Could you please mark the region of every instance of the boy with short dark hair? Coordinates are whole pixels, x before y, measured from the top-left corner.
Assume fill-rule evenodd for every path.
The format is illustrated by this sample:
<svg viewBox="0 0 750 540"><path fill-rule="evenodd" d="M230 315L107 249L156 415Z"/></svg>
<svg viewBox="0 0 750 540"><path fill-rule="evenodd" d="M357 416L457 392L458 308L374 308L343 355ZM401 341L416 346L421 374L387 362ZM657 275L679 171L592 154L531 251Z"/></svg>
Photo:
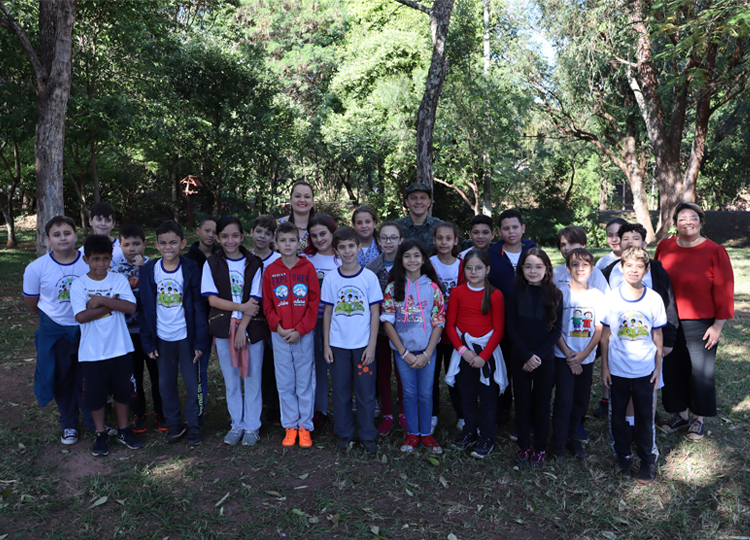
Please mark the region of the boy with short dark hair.
<svg viewBox="0 0 750 540"><path fill-rule="evenodd" d="M154 425L161 431L167 431L167 425L163 413L161 395L159 391L159 375L157 361L144 353L141 341L140 330L140 313L141 309L139 272L141 267L151 260L145 255L145 234L142 228L136 224L127 224L120 228L119 239L125 260L111 268L111 271L125 276L128 280L139 309L134 314L126 314L125 319L134 346L133 357L133 367L137 390L137 397L132 407L133 417L133 431L137 434L145 432L147 423L145 392L143 385L144 364L148 369L151 381L151 393L153 401L154 415Z"/></svg>
<svg viewBox="0 0 750 540"><path fill-rule="evenodd" d="M115 209L111 204L104 202L94 203L89 212L89 224L91 228L92 234L106 235L110 240L113 246L112 261L112 267L125 259L120 246L119 240L111 234L116 222ZM78 250L83 254L83 246Z"/></svg>
<svg viewBox="0 0 750 540"><path fill-rule="evenodd" d="M495 235L493 228L494 225L491 217L483 214L477 214L470 222L469 234L472 244L470 248L466 249L458 255L462 259L472 249L479 249L486 252L489 248Z"/></svg>
<svg viewBox="0 0 750 540"><path fill-rule="evenodd" d="M77 355L80 333L70 302L70 289L73 282L90 271L81 254L76 249L77 234L75 222L67 216L55 216L46 223L45 230L51 252L35 260L26 267L23 278L23 298L30 310L39 316L39 329L34 333L37 358L34 380L34 391L40 406L45 407L53 398L58 408L60 426L62 430L61 443L69 446L78 442L78 417L81 394ZM93 432L94 426L90 414L84 411L83 417L85 426Z"/></svg>
<svg viewBox="0 0 750 540"><path fill-rule="evenodd" d="M144 352L157 360L159 372L159 387L168 428L166 439L168 443L176 443L186 432L181 420L181 408L177 379L179 371L185 384L186 393L185 414L188 427L188 445L198 445L203 441L198 417L201 413L199 358L208 354L210 346L205 303L200 290L201 271L195 263L179 254L186 244L181 225L169 219L156 229L156 246L162 257L143 265L140 278L142 310L141 323L141 339Z"/></svg>
<svg viewBox="0 0 750 540"><path fill-rule="evenodd" d="M137 397L132 366L133 345L125 322L125 314L133 314L137 308L136 301L126 277L109 271L112 254L111 240L106 235L90 235L84 243L84 261L89 265L89 272L75 281L71 288L71 303L75 318L82 328L78 356L81 365L83 388L83 405L90 410L96 427L96 434L92 454L99 457L106 456L109 451L109 435L105 426L105 406L110 392L113 396L119 429L116 440L132 449L142 448L142 443L128 425L129 404Z"/></svg>
<svg viewBox="0 0 750 540"><path fill-rule="evenodd" d="M278 223L271 215L266 214L264 215L259 215L253 222L250 235L253 241L253 248L251 252L262 260L264 267L267 267L281 256L278 252L271 249Z"/></svg>
<svg viewBox="0 0 750 540"><path fill-rule="evenodd" d="M282 222L277 229L276 241L281 257L269 265L263 273L263 309L271 331L275 364L275 372L279 396L282 427L287 431L282 446L295 446L299 434L299 446L308 448L313 446L310 433L314 428L313 421L315 385L314 366L314 335L320 298L320 289L315 268L308 260L297 256L299 245L299 230L292 222Z"/></svg>
<svg viewBox="0 0 750 540"><path fill-rule="evenodd" d="M658 454L653 414L662 358L662 328L668 323L663 300L657 293L643 285L643 279L648 271L650 259L648 253L641 247L630 247L623 252L620 261L625 279L618 288L609 290L605 296L606 313L602 320L603 328L601 343L603 384L611 390L610 407L611 428L620 474L631 478L631 434L625 415L628 402L632 397L635 415L634 437L638 454L641 459L641 467L637 479L638 483L649 484L655 479Z"/></svg>
<svg viewBox="0 0 750 540"><path fill-rule="evenodd" d="M198 240L191 245L187 253L183 254L186 258L195 261L201 271L207 259L211 255L215 252L221 249L216 240L216 232L217 218L211 215L207 215L202 217L196 230Z"/></svg>
<svg viewBox="0 0 750 540"><path fill-rule="evenodd" d="M563 258L567 259L568 255L575 249L586 249L587 243L587 236L583 228L576 226L568 226L559 230L557 236L557 245ZM588 281L589 285L605 293L609 287L606 280L598 268L593 267ZM571 276L565 263L553 268L554 281L559 289L571 281Z"/></svg>

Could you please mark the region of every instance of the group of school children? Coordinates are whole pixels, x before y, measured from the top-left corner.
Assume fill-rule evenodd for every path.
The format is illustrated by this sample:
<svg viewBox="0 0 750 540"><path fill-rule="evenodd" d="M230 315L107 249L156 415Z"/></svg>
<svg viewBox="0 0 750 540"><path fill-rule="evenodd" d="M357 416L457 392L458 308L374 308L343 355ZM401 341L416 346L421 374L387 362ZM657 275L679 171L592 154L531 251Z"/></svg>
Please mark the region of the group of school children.
<svg viewBox="0 0 750 540"><path fill-rule="evenodd" d="M79 409L86 428L95 433L94 456L108 455L110 435L130 449L140 448L148 424L143 380L144 366L150 373L154 427L166 433L166 441L201 444L209 358L214 347L224 379L230 424L225 444L258 444L262 416L277 409L285 435L282 446L312 447L311 432L328 427L329 375L336 449L344 452L356 438L368 454L377 452L377 436L387 436L395 425L391 373L395 372L398 391L398 420L406 436L401 451L443 453L433 434L439 417L441 372L461 431L451 445L481 459L493 452L496 426L505 422L515 403L516 466L539 468L549 459L564 460L568 452L585 459L583 419L588 408L595 357L600 350L603 385L608 392L611 441L621 474L630 476L631 444L634 440L641 465L637 480L647 484L655 479L655 390L659 381L663 347L673 344L676 320L667 273L645 251L645 229L614 219L605 230L613 251L595 265L581 227L566 227L558 233L558 246L567 263L553 269L548 254L523 237L525 226L520 212L506 209L497 222L502 239L495 244L493 219L479 214L471 220L469 246L454 225L426 215L433 197L429 187L414 183L405 191L406 218L379 224L375 210L365 205L354 210L351 226L338 226L328 214L314 214L312 188L301 181L292 188L292 214L285 220L261 214L251 226L253 251L244 247L244 228L238 217L204 218L197 228L199 240L187 251L182 226L167 220L155 230L159 259L145 257L145 233L139 225L125 225L114 238L115 211L110 204L98 203L90 210L92 233L76 251L76 224L69 217L57 216L45 225L51 252L28 265L22 291L28 306L40 316L34 391L42 407L54 399L59 409L63 445L78 442ZM118 426L106 427L110 395ZM185 384L185 402L179 401L178 374ZM376 407L384 416L376 427Z"/></svg>

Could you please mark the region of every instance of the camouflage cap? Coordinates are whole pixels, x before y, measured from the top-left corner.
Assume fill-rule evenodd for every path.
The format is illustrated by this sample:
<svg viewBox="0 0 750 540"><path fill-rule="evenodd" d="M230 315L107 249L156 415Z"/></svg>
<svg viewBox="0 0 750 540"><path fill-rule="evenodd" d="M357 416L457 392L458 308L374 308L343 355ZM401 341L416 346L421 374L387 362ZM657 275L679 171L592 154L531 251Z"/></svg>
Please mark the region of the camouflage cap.
<svg viewBox="0 0 750 540"><path fill-rule="evenodd" d="M430 198L432 198L432 188L420 182L415 182L406 187L404 191L404 198L405 200L408 196L410 194L417 191L421 191L427 193Z"/></svg>

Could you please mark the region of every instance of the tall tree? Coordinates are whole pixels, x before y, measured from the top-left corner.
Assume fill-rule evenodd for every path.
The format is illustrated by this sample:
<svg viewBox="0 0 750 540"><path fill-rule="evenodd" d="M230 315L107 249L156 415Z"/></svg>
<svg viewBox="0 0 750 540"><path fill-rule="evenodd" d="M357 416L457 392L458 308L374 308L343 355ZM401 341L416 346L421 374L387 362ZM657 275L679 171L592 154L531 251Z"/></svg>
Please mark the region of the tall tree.
<svg viewBox="0 0 750 540"><path fill-rule="evenodd" d="M36 75L37 107L35 139L36 184L37 198L37 255L43 255L47 250L46 236L44 230L45 223L54 216L64 213L63 200L63 165L65 126L65 118L71 83L72 39L75 15L75 0L40 1L38 17L39 42L38 51L33 46L26 32L11 14L4 2L0 0L0 9L4 16L0 24L13 32L17 36L33 67Z"/></svg>

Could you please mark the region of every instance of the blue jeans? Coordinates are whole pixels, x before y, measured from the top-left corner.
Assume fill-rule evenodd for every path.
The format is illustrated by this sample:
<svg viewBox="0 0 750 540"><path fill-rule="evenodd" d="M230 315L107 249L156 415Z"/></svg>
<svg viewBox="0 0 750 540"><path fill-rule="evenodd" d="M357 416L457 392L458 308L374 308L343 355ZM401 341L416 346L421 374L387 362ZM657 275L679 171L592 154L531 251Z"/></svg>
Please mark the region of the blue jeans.
<svg viewBox="0 0 750 540"><path fill-rule="evenodd" d="M182 376L186 391L185 414L188 427L199 427L199 404L198 400L199 386L199 363L193 363L194 351L190 349L188 339L172 342L157 339L159 379L159 387L162 399L165 418L169 426L181 425L181 407L178 383L178 371Z"/></svg>
<svg viewBox="0 0 750 540"><path fill-rule="evenodd" d="M407 427L407 435L414 435L429 436L431 429L431 421L433 406L433 397L434 375L436 367L436 354L434 350L432 355L426 365L419 369L413 368L397 354L395 354L396 364L400 375L403 388L403 404ZM422 351L411 351L415 355L421 354Z"/></svg>
<svg viewBox="0 0 750 540"><path fill-rule="evenodd" d="M248 369L248 376L244 378L240 376L239 367L233 367L230 352L230 339L216 338L216 350L225 383L227 408L230 416L232 429L253 430L259 429L261 425L262 397L261 393L262 369L264 350L264 340L254 344L248 343L249 364ZM245 392L243 399L242 388L243 383Z"/></svg>

